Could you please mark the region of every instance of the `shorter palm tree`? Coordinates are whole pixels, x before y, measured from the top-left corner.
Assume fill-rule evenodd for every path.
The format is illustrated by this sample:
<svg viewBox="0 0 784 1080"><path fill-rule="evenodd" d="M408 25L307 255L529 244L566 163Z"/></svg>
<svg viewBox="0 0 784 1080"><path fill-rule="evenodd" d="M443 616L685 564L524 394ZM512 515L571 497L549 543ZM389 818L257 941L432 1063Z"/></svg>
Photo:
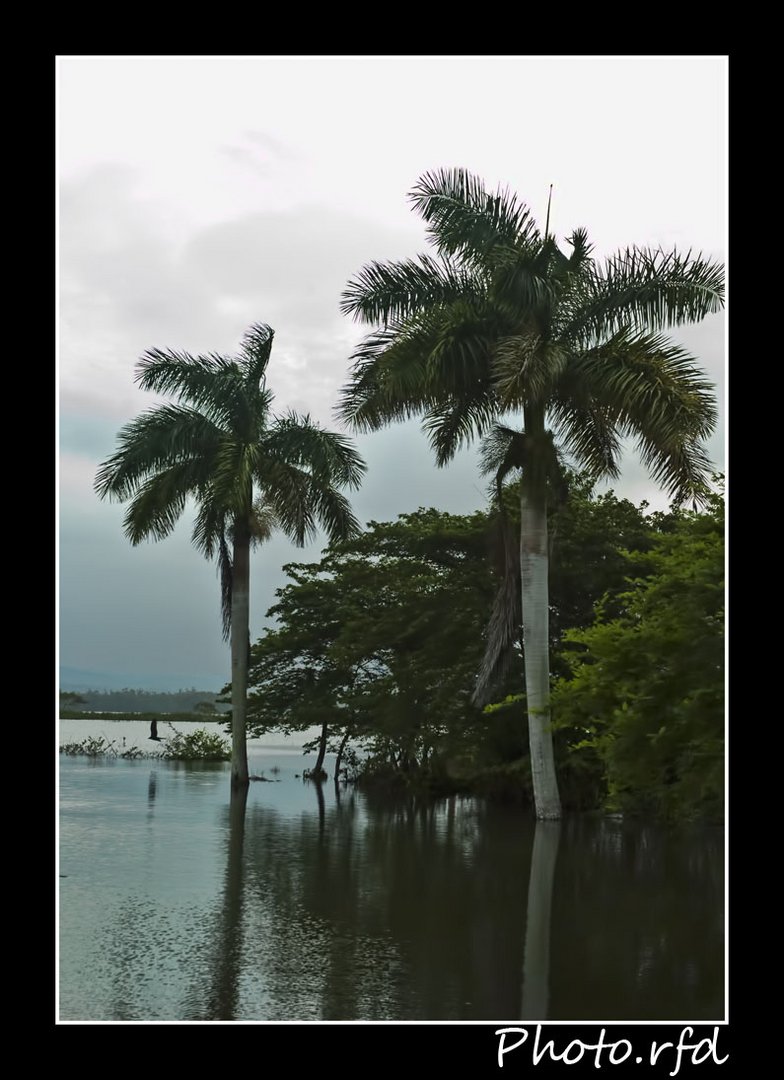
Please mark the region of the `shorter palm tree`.
<svg viewBox="0 0 784 1080"><path fill-rule="evenodd" d="M124 426L118 436L119 449L99 467L94 484L99 497L129 503L123 527L132 544L168 537L192 496L197 507L192 542L207 558L219 560L224 634L231 642L232 724L232 789L249 783L246 740L246 720L249 647L249 569L251 548L279 527L298 547L314 537L320 524L332 541L354 535L360 528L340 487L358 488L366 466L347 437L323 429L309 418L290 412L279 418L270 413L273 397L265 382L274 333L270 327L260 323L248 329L238 358L152 350L144 354L137 367L136 381L142 389L175 396L178 403L157 405Z"/></svg>

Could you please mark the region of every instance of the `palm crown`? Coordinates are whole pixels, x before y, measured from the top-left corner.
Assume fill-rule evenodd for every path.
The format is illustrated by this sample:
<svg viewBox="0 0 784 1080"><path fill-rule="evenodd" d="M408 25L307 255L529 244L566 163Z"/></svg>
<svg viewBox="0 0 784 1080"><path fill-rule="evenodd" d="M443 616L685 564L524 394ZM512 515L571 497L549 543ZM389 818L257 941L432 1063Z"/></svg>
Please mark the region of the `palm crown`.
<svg viewBox="0 0 784 1080"><path fill-rule="evenodd" d="M425 221L437 255L389 263L370 263L348 284L341 308L363 322L381 324L360 345L338 410L358 430L372 430L393 419L422 415L439 465L449 460L461 444L487 433L499 415L522 410L529 439L543 433L546 418L563 449L582 467L598 475L617 476L623 439L631 435L652 475L676 500L703 495L711 467L702 443L716 425L716 406L712 387L689 354L657 332L666 327L699 319L723 306L722 268L703 257L629 248L598 264L583 228L569 236L570 254L563 253L549 233L542 234L525 206L507 191L488 194L479 180L461 169L425 174L412 191L411 202Z"/></svg>
<svg viewBox="0 0 784 1080"><path fill-rule="evenodd" d="M348 440L290 412L279 418L271 413L273 395L264 383L273 340L273 329L260 323L246 332L239 357L230 359L217 355L198 356L155 349L144 354L138 366L136 380L142 389L176 396L179 403L158 405L129 422L118 434L118 451L99 468L94 486L100 496L130 502L124 518L124 531L134 545L148 538L165 539L181 516L189 497L194 497L197 509L192 542L207 558L218 557L222 568L224 631L228 634L231 591L230 550L237 529L245 532L251 545L267 538L273 528L280 527L298 546L314 536L320 523L332 540L352 534L360 527L339 487L358 487L365 467Z"/></svg>

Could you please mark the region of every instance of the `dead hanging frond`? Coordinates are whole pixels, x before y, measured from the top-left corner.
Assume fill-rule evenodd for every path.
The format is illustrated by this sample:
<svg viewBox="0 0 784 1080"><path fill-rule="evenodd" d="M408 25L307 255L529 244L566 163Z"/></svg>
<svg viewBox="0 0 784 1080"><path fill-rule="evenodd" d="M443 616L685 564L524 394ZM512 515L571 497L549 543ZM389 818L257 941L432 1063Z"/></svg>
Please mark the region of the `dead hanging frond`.
<svg viewBox="0 0 784 1080"><path fill-rule="evenodd" d="M494 601L485 636L485 650L472 698L474 703L481 706L491 700L494 689L511 666L522 620L521 602L520 539L519 526L512 521L507 511L503 484L509 473L519 469L525 484L526 471L533 468L542 472L546 480L549 504L557 506L565 502L568 494L567 473L551 432L547 431L536 438L496 423L482 442L480 453L480 469L486 475L493 474L492 494L496 507L496 523L499 557L496 561L501 580Z"/></svg>
<svg viewBox="0 0 784 1080"><path fill-rule="evenodd" d="M496 562L500 577L500 581L485 634L485 649L472 698L473 703L482 706L491 700L493 690L508 671L512 663L521 620L521 603L519 541L519 530L506 511L503 498L502 479L500 473L496 478L497 515L495 524L496 532Z"/></svg>
<svg viewBox="0 0 784 1080"><path fill-rule="evenodd" d="M232 590L233 578L233 565L226 536L224 532L220 537L219 542L218 558L221 589L221 608L222 630L223 639L228 641L231 633Z"/></svg>
<svg viewBox="0 0 784 1080"><path fill-rule="evenodd" d="M251 543L255 545L267 541L280 525L277 514L271 504L262 499L257 499L253 505L253 510L250 520Z"/></svg>

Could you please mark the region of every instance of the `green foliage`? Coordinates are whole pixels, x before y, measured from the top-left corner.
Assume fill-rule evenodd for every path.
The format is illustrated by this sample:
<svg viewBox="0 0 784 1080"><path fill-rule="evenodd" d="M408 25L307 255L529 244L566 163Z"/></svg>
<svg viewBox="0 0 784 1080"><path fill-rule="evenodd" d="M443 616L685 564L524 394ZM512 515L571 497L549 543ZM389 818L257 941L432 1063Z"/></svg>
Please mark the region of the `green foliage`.
<svg viewBox="0 0 784 1080"><path fill-rule="evenodd" d="M231 759L231 749L229 743L216 732L207 732L203 728L187 734L177 732L163 744L163 757L168 760L189 761L227 761Z"/></svg>
<svg viewBox="0 0 784 1080"><path fill-rule="evenodd" d="M610 605L600 605L593 627L568 632L571 674L556 684L554 706L557 728L569 732L574 755L598 755L606 771L609 806L667 817L721 817L723 810L724 772L724 512L722 498L715 496L704 513L681 512L669 533L663 533L642 560L645 570L630 581L630 588Z"/></svg>
<svg viewBox="0 0 784 1080"><path fill-rule="evenodd" d="M328 718L332 751L346 733L367 752L404 771L417 769L437 754L452 753L481 721L481 715L470 699L482 647L483 628L493 588L492 568L488 556L488 520L484 514L462 517L423 509L386 523L374 522L357 538L330 546L319 564L291 564L285 568L292 582L277 592L278 601L268 614L278 621L251 650L249 724L255 732L271 730L301 731Z"/></svg>
<svg viewBox="0 0 784 1080"><path fill-rule="evenodd" d="M129 760L134 760L142 758L160 757L161 753L148 753L135 746L123 748L118 746L113 740L107 740L101 736L97 737L91 736L79 742L69 743L60 746L59 752L68 756L85 756L91 758L119 758Z"/></svg>
<svg viewBox="0 0 784 1080"><path fill-rule="evenodd" d="M472 791L524 801L531 800L525 696L517 692L522 664L519 643L498 686L497 702L481 711L471 700L486 635L488 603L497 586L493 514L451 515L430 509L371 525L352 541L330 545L319 563L288 565L288 579L269 614L277 621L251 649L250 730L299 732L328 723L330 751L336 752L345 738L344 761L361 783L424 787L431 792ZM705 513L650 514L611 493L595 496L588 484L572 476L569 499L551 511L552 666L559 672L554 748L564 806L577 810L609 804L665 816L719 813L715 793L722 787L721 694L722 509L715 498Z"/></svg>
<svg viewBox="0 0 784 1080"><path fill-rule="evenodd" d="M129 760L163 758L167 760L216 762L230 760L231 755L229 743L216 732L210 732L200 729L188 734L176 733L161 743L161 749L152 752L140 749L136 746L123 747L113 740L108 740L101 736L90 736L80 742L67 743L60 746L59 752L67 756L85 756L91 758L117 758Z"/></svg>

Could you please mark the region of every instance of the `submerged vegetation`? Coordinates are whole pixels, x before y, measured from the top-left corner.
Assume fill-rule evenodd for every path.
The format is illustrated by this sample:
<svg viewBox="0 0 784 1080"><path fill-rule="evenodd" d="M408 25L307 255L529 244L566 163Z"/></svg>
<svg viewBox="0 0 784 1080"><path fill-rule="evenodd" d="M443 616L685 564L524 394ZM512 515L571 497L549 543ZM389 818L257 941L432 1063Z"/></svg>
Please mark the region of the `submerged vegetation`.
<svg viewBox="0 0 784 1080"><path fill-rule="evenodd" d="M214 762L231 760L230 744L217 733L200 729L187 734L177 732L171 737L161 742L160 749L153 751L143 750L136 746L127 747L120 745L114 740L91 736L79 742L60 745L59 752L68 756L85 756L91 758L118 758L126 760L151 759L161 760Z"/></svg>

